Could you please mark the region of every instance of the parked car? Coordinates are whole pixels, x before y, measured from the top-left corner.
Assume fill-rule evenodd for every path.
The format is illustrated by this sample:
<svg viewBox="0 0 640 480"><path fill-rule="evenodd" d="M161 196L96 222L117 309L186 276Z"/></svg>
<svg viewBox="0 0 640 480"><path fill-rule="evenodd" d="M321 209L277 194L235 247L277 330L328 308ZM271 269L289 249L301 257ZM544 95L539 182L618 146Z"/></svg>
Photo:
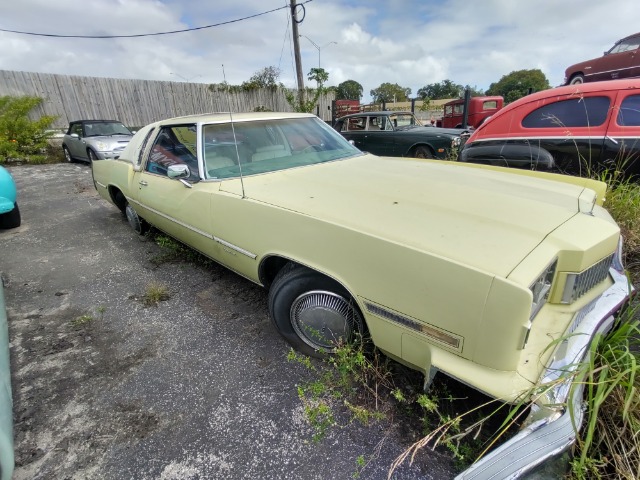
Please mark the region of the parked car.
<svg viewBox="0 0 640 480"><path fill-rule="evenodd" d="M510 104L498 112L472 133L464 144L460 156L460 161L532 169L555 170L564 173L584 175L604 169L623 169L629 175L640 175L640 79L614 82L597 82L576 86L565 86L532 94Z"/></svg>
<svg viewBox="0 0 640 480"><path fill-rule="evenodd" d="M612 48L604 52L604 56L578 63L567 68L565 72L565 85L582 84L580 83L588 82L621 79L640 76L640 33L636 33L617 41Z"/></svg>
<svg viewBox="0 0 640 480"><path fill-rule="evenodd" d="M0 229L6 229L18 227L21 223L21 217L17 201L17 192L16 185L13 178L7 169L1 166L0 167Z"/></svg>
<svg viewBox="0 0 640 480"><path fill-rule="evenodd" d="M1 275L0 278L0 480L11 480L14 467L13 417L13 408L11 388L10 361L9 344L8 325L4 297L3 285Z"/></svg>
<svg viewBox="0 0 640 480"><path fill-rule="evenodd" d="M118 121L112 120L78 120L70 123L68 130L63 139L63 150L67 162L77 161L91 162L98 159L117 158L129 142L134 133Z"/></svg>
<svg viewBox="0 0 640 480"><path fill-rule="evenodd" d="M439 370L503 401L514 402L528 389L552 378L555 384L546 395L538 396L528 428L507 444L511 454L495 453L487 460L505 479L510 472L523 471L569 446L575 435L571 419L581 415L580 404L565 405L567 391L556 378L576 367L596 332L611 327L615 315L631 293L620 259L621 239L618 226L601 205L607 185L591 179L439 161L379 157L362 153L314 115L290 113L242 113L233 115L219 114L176 118L147 125L137 133L118 159L92 162L94 181L100 196L117 206L139 234L150 224L268 290L268 308L273 325L292 346L308 355L330 354L340 341L351 341L368 331L374 344L391 357L424 373L429 382Z"/></svg>
<svg viewBox="0 0 640 480"><path fill-rule="evenodd" d="M448 157L452 149L457 150L459 146L461 130L436 128L432 126L422 126L411 112L377 111L379 112L366 112L343 116L336 121L335 127L346 139L351 141L360 150L380 156L402 156L406 157L444 159Z"/></svg>
<svg viewBox="0 0 640 480"><path fill-rule="evenodd" d="M488 118L502 108L504 104L504 100L502 96L480 96L476 97L471 97L469 102L467 118L467 126L471 128L477 128ZM442 119L438 121L437 125L447 128L462 128L464 115L464 99L462 98L445 103L443 107L443 115Z"/></svg>

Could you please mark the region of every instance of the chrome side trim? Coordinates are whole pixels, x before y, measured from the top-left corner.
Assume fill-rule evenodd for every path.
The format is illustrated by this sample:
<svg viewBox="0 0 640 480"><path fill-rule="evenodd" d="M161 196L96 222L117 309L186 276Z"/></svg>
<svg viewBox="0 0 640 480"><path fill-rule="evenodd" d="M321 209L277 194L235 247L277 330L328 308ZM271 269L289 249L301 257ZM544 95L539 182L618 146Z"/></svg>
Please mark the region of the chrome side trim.
<svg viewBox="0 0 640 480"><path fill-rule="evenodd" d="M213 240L229 248L250 258L255 260L257 257L257 255L240 247L214 236Z"/></svg>
<svg viewBox="0 0 640 480"><path fill-rule="evenodd" d="M435 342L460 351L462 343L462 337L455 335L437 328L425 323L419 322L407 316L390 310L381 306L374 304L369 301L365 301L365 305L368 312L372 314L406 327L425 335Z"/></svg>
<svg viewBox="0 0 640 480"><path fill-rule="evenodd" d="M542 141L551 140L602 140L603 136L591 136L569 135L546 135L542 136L538 135L534 135L530 136L506 137L490 137L477 139L467 145L475 145L476 143L480 143L492 141L506 141L518 140L527 141L535 146ZM616 135L615 138L620 139L637 139L637 136L627 135Z"/></svg>
<svg viewBox="0 0 640 480"><path fill-rule="evenodd" d="M145 205L138 201L130 197L125 197L129 203L133 203L162 217L175 223L188 229L205 237L209 239L214 239L213 235L210 234L190 225L183 222L165 214L157 210Z"/></svg>
<svg viewBox="0 0 640 480"><path fill-rule="evenodd" d="M555 384L533 407L525 423L526 427L511 439L482 458L457 476L455 480L492 480L515 479L520 477L542 463L566 451L575 441L583 417L582 404L583 393L585 386L583 382L579 382L572 392L569 379L581 363L588 359L590 345L597 333L606 332L611 329L615 321L614 314L618 312L633 290L625 275L612 268L608 271L615 283L598 298L584 307L576 316L568 329L574 329L565 342L561 342L556 348L551 362L541 376L538 385ZM563 377L568 380L558 382Z"/></svg>
<svg viewBox="0 0 640 480"><path fill-rule="evenodd" d="M96 181L96 184L103 188L107 188L107 186L106 185L101 183L101 182Z"/></svg>

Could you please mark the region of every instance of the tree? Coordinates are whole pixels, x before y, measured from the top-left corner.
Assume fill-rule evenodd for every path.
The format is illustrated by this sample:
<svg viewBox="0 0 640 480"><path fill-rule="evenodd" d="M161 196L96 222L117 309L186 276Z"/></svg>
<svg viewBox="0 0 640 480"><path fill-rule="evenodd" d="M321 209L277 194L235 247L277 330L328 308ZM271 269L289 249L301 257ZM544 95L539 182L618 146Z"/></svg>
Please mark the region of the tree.
<svg viewBox="0 0 640 480"><path fill-rule="evenodd" d="M336 100L356 100L360 101L362 97L363 93L363 86L356 81L352 80L348 80L339 84L336 89Z"/></svg>
<svg viewBox="0 0 640 480"><path fill-rule="evenodd" d="M417 93L418 97L424 100L428 99L430 100L441 99L458 98L463 96L465 87L461 85L453 83L451 80L446 79L438 83L429 84L419 89Z"/></svg>
<svg viewBox="0 0 640 480"><path fill-rule="evenodd" d="M464 90L469 89L472 97L479 96L484 96L485 94L486 93L482 90L478 89L478 87L476 86L471 87L470 85L466 85L463 89Z"/></svg>
<svg viewBox="0 0 640 480"><path fill-rule="evenodd" d="M322 68L318 67L319 68L311 68L309 72L307 77L309 81L315 81L318 87L322 87L328 80L329 76L328 72Z"/></svg>
<svg viewBox="0 0 640 480"><path fill-rule="evenodd" d="M35 163L44 161L45 157L42 153L48 145L47 139L51 136L50 126L57 117L53 116L43 115L37 120L30 120L28 116L29 112L43 103L43 99L39 97L23 96L14 97L10 96L0 96L0 165L13 160L24 160Z"/></svg>
<svg viewBox="0 0 640 480"><path fill-rule="evenodd" d="M514 71L502 77L498 82L492 83L486 93L488 95L500 95L504 97L507 104L527 95L530 89L537 91L549 89L550 85L548 80L542 71L538 69L524 70Z"/></svg>
<svg viewBox="0 0 640 480"><path fill-rule="evenodd" d="M411 89L402 87L397 84L383 83L377 88L369 91L374 103L402 102L407 101L409 96L411 93Z"/></svg>
<svg viewBox="0 0 640 480"><path fill-rule="evenodd" d="M280 75L280 69L274 66L269 66L258 71L253 74L248 81L243 82L242 87L246 89L273 88L278 86L277 81Z"/></svg>
<svg viewBox="0 0 640 480"><path fill-rule="evenodd" d="M301 112L312 113L321 95L327 92L328 88L324 87L324 83L328 82L329 76L325 69L319 68L311 68L307 76L308 80L317 82L317 87L315 90L311 89L307 89L307 93L313 92L313 97L309 100L304 100L305 94L302 100L291 91L285 91L285 98L295 112Z"/></svg>

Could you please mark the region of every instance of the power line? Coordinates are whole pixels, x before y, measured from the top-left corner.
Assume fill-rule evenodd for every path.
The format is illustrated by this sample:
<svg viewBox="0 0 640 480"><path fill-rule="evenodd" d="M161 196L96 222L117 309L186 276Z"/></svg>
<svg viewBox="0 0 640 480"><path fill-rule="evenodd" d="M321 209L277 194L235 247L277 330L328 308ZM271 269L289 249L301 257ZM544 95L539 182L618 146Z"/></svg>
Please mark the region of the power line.
<svg viewBox="0 0 640 480"><path fill-rule="evenodd" d="M72 38L95 39L133 38L165 35L195 31L216 27L239 22L257 17L290 7L287 5L274 9L245 17L209 25L179 30L142 34L120 35L68 35L50 34L31 32L19 31L0 28L0 32L11 33L34 36L60 38ZM301 6L314 0L307 0L300 4Z"/></svg>

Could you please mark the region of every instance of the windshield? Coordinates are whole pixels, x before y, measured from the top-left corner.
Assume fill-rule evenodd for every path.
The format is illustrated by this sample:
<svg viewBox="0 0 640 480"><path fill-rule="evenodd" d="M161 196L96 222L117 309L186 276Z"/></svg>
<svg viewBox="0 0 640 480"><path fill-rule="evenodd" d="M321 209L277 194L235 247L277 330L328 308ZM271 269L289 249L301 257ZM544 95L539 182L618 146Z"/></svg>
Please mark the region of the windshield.
<svg viewBox="0 0 640 480"><path fill-rule="evenodd" d="M108 122L102 122L98 123L89 123L85 124L85 137L98 136L123 135L132 135L132 132L126 127L122 123L114 122L106 123Z"/></svg>
<svg viewBox="0 0 640 480"><path fill-rule="evenodd" d="M236 177L240 175L247 176L331 161L357 155L362 153L318 118L296 118L237 122L233 124L235 135L230 123L204 124L202 132L205 179L220 179Z"/></svg>

